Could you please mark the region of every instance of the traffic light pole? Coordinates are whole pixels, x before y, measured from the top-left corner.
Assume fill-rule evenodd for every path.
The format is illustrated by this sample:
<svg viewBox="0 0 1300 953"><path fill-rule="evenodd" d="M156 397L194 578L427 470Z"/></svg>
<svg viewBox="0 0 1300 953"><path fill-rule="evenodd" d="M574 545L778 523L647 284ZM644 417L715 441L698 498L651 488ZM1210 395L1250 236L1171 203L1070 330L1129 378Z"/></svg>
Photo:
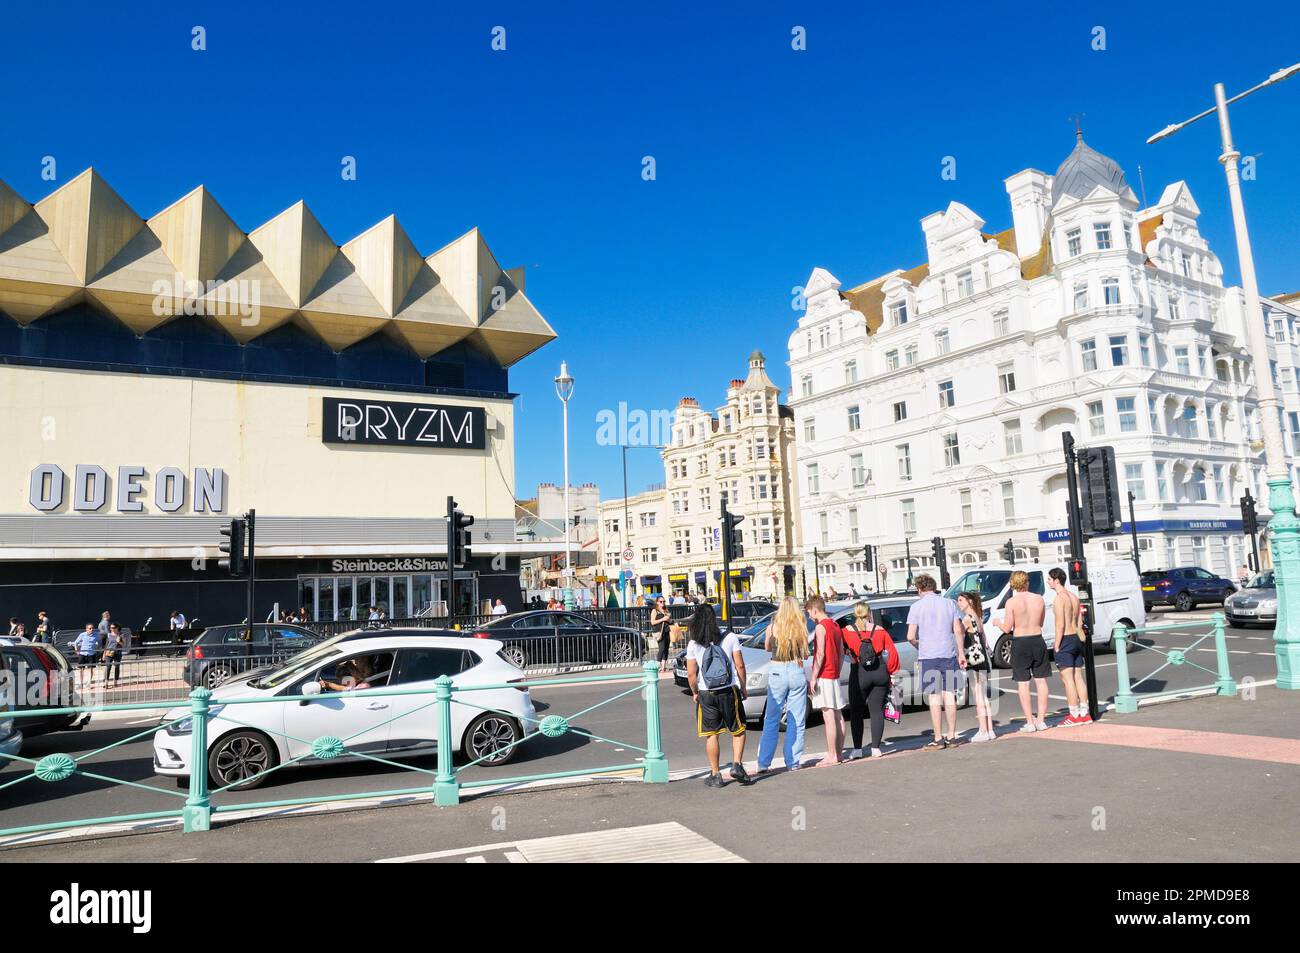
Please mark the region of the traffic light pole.
<svg viewBox="0 0 1300 953"><path fill-rule="evenodd" d="M455 599L455 515L456 502L452 496L447 496L446 537L447 593L447 614L449 618L454 615Z"/></svg>
<svg viewBox="0 0 1300 953"><path fill-rule="evenodd" d="M814 561L814 584L815 594L819 596L821 595L819 571L819 563L820 559L818 550L814 547L813 551Z"/></svg>
<svg viewBox="0 0 1300 953"><path fill-rule="evenodd" d="M256 565L255 546L255 509L250 509L247 513L247 555L248 589L247 593L248 603L248 623L250 627L256 622L254 614L255 598Z"/></svg>
<svg viewBox="0 0 1300 953"><path fill-rule="evenodd" d="M731 617L730 561L729 554L731 547L731 527L725 504L722 509L722 555L723 559L722 578L722 617L725 624Z"/></svg>
<svg viewBox="0 0 1300 953"><path fill-rule="evenodd" d="M1135 496L1130 490L1127 495L1129 510L1129 518L1133 550L1132 556L1136 571L1141 577L1141 568L1138 544L1138 532L1136 527L1136 523L1134 506Z"/></svg>
<svg viewBox="0 0 1300 953"><path fill-rule="evenodd" d="M1072 559L1085 560L1083 531L1080 510L1077 461L1072 433L1065 431L1062 436L1066 467L1069 502L1068 522L1071 554ZM1094 648L1094 621L1095 611L1090 582L1085 582L1078 585L1086 602L1084 651L1086 684L1089 701L1089 715L1095 721L1101 717L1098 703Z"/></svg>
<svg viewBox="0 0 1300 953"><path fill-rule="evenodd" d="M905 557L907 572L906 584L908 589L913 588L913 577L910 552L910 538L905 536Z"/></svg>

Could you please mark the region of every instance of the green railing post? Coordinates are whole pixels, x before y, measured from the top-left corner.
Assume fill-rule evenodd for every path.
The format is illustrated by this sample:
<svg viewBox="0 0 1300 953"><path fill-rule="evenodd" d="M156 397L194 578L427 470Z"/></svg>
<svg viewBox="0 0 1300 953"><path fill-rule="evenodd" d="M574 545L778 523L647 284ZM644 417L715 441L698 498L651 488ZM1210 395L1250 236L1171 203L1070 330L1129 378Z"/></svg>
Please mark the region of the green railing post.
<svg viewBox="0 0 1300 953"><path fill-rule="evenodd" d="M189 784L188 794L182 814L184 832L209 831L211 826L211 808L208 782L207 721L211 691L205 687L193 688L190 694L191 744Z"/></svg>
<svg viewBox="0 0 1300 953"><path fill-rule="evenodd" d="M452 679L444 674L435 681L435 709L437 720L437 772L435 782L435 802L437 806L456 806L459 802L459 783L456 778L453 762L453 749L451 719Z"/></svg>
<svg viewBox="0 0 1300 953"><path fill-rule="evenodd" d="M661 746L661 732L659 702L659 680L658 663L648 661L643 663L644 691L646 702L646 754L644 760L643 783L667 783L669 779L667 761Z"/></svg>
<svg viewBox="0 0 1300 953"><path fill-rule="evenodd" d="M1118 683L1114 703L1116 711L1122 713L1131 713L1136 712L1138 707L1136 696L1131 692L1127 656L1128 631L1122 624L1116 624L1111 632L1114 643L1116 656L1117 678Z"/></svg>
<svg viewBox="0 0 1300 953"><path fill-rule="evenodd" d="M1230 673L1229 666L1228 651L1226 646L1225 617L1223 613L1213 613L1212 620L1215 639L1218 674L1216 685L1216 694L1234 697L1237 693L1237 687Z"/></svg>

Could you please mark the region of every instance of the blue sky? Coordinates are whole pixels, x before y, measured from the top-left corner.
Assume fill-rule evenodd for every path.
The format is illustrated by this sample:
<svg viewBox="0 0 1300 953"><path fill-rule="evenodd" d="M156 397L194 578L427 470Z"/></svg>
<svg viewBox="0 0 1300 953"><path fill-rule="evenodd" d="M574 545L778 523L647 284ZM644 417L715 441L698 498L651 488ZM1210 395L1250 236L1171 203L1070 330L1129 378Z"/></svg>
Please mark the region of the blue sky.
<svg viewBox="0 0 1300 953"><path fill-rule="evenodd" d="M52 190L40 177L41 157L54 155L62 182L92 164L146 217L203 182L246 231L303 197L340 244L393 211L424 254L478 225L505 266L526 265L528 293L560 337L511 371L518 399L517 495L561 476L560 412L551 381L564 358L577 379L571 419L572 478L598 482L605 496L621 495L620 452L596 445L596 414L623 400L640 409L672 408L687 393L714 407L755 347L766 352L774 381L787 387L786 342L796 319L790 292L819 264L850 285L924 259L919 219L957 199L999 230L1011 225L1003 178L1028 166L1052 172L1074 144L1070 115L1081 112L1088 143L1119 161L1136 191L1140 163L1151 202L1167 182L1186 179L1203 211L1201 226L1235 284L1237 271L1215 125L1210 120L1152 147L1146 136L1211 104L1215 80L1237 91L1300 59L1300 14L1294 4L1255 2L1237 12L1220 4L1184 2L1169 16L1134 3L928 5L801 2L762 4L350 4L232 3L6 4L0 15L0 176L30 200ZM1261 287L1267 295L1300 288L1300 77L1251 98L1233 109L1234 131L1242 153L1257 155L1257 178L1244 189ZM663 476L655 453L630 454L632 491ZM356 156L358 180L345 183L338 172L342 155ZM190 50L192 26L206 27L208 50ZM790 49L795 25L807 28L807 51ZM489 49L496 25L506 27L506 52ZM955 182L939 176L944 156L957 159ZM656 158L656 180L640 177L646 155ZM1091 49L1095 26L1105 28L1105 50Z"/></svg>

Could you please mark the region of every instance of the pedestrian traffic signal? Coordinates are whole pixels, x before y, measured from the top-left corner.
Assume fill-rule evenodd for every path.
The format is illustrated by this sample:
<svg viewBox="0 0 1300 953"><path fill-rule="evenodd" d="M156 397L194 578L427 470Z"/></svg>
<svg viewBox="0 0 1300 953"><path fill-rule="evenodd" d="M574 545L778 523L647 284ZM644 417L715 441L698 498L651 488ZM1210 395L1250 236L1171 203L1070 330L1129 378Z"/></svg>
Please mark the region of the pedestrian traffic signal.
<svg viewBox="0 0 1300 953"><path fill-rule="evenodd" d="M235 518L230 520L228 526L222 527L220 531L223 540L219 545L219 551L223 554L224 558L219 559L218 564L221 568L227 569L232 576L243 576L245 571L245 545L247 524L243 518Z"/></svg>
<svg viewBox="0 0 1300 953"><path fill-rule="evenodd" d="M1013 541L1009 538L1002 549L1002 552L1005 560L1009 563L1015 563Z"/></svg>
<svg viewBox="0 0 1300 953"><path fill-rule="evenodd" d="M1086 560L1081 557L1070 558L1068 565L1068 579L1071 584L1077 586L1086 585L1088 581Z"/></svg>
<svg viewBox="0 0 1300 953"><path fill-rule="evenodd" d="M724 558L729 562L736 560L743 557L743 532L737 527L744 520L743 516L731 513L724 509L722 515L722 542L724 550Z"/></svg>
<svg viewBox="0 0 1300 953"><path fill-rule="evenodd" d="M1255 500L1249 492L1240 499L1241 506L1243 533L1248 536L1255 536L1258 531L1258 524Z"/></svg>
<svg viewBox="0 0 1300 953"><path fill-rule="evenodd" d="M1077 452L1079 489L1082 527L1084 535L1088 537L1113 534L1123 526L1115 455L1113 447L1103 446L1082 449Z"/></svg>
<svg viewBox="0 0 1300 953"><path fill-rule="evenodd" d="M460 568L467 565L469 556L467 550L472 544L472 535L467 528L474 524L475 518L460 511L453 501L453 506L451 510L451 534L452 544L449 559L450 566Z"/></svg>

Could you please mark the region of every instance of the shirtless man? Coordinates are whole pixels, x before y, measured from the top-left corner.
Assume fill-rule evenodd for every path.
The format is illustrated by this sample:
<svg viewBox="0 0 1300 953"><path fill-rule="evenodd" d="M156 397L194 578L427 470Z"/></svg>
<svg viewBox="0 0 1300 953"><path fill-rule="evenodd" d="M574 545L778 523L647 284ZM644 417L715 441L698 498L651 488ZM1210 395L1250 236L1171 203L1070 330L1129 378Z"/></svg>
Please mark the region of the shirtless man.
<svg viewBox="0 0 1300 953"><path fill-rule="evenodd" d="M1012 633L1011 659L1013 674L1026 723L1019 731L1026 733L1047 730L1045 720L1048 703L1048 690L1047 679L1050 674L1050 663L1042 636L1042 629L1045 616L1045 603L1042 597L1028 591L1028 575L1023 571L1015 571L1010 578L1010 586L1014 593L1005 605L1005 626ZM1037 718L1031 710L1029 682L1032 675L1037 695Z"/></svg>
<svg viewBox="0 0 1300 953"><path fill-rule="evenodd" d="M1055 594L1053 607L1055 623L1054 655L1059 673L1065 688L1070 713L1061 723L1064 727L1091 723L1084 667L1085 663L1085 649L1083 641L1086 637L1082 624L1082 607L1079 598L1066 587L1067 577L1061 568L1052 568L1048 575L1048 584Z"/></svg>

